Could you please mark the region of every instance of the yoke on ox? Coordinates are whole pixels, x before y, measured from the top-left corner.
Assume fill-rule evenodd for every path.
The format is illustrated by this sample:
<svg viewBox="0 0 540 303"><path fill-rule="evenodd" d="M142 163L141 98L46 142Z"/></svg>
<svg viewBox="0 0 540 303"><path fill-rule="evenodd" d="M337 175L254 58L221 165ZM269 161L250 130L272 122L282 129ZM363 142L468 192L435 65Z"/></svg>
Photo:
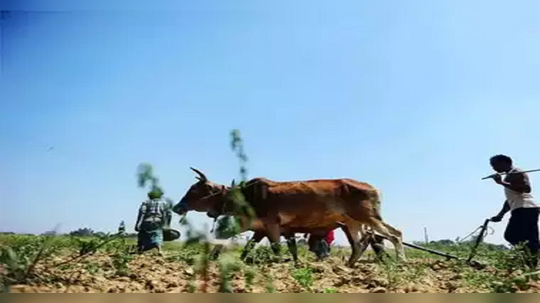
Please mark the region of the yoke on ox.
<svg viewBox="0 0 540 303"><path fill-rule="evenodd" d="M325 179L301 181L278 182L263 178L255 178L248 181L242 189L242 193L253 209L257 220L266 232L275 253L279 254L279 239L283 232L299 232L296 230L331 230L337 227L339 221L343 226L352 249L352 253L348 263L351 267L360 257L366 247L361 247L359 235L365 225L391 241L395 248L398 259L405 259L402 240L401 232L383 221L380 212L380 196L378 190L369 184L350 179ZM213 183L199 170L191 168L197 175L198 181L192 185L181 200L173 207L173 211L180 215L192 210L200 212L206 212L209 217L216 218L222 215L233 215L234 204L227 196L228 186ZM242 223L241 232L248 231L251 227L246 218L240 218Z"/></svg>

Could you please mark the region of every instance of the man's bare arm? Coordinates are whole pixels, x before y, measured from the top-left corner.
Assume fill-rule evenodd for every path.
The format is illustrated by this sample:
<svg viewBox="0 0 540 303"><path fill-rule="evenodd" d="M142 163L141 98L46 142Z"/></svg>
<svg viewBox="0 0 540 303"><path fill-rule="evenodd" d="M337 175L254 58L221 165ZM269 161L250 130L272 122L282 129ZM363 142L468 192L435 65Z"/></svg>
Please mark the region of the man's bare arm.
<svg viewBox="0 0 540 303"><path fill-rule="evenodd" d="M505 201L503 205L503 207L497 216L503 217L509 210L510 212L510 204L509 206L508 201Z"/></svg>
<svg viewBox="0 0 540 303"><path fill-rule="evenodd" d="M518 173L520 174L509 174L505 180L501 182L501 185L514 191L522 193L530 193L531 191L531 187L529 179L527 175L523 173Z"/></svg>
<svg viewBox="0 0 540 303"><path fill-rule="evenodd" d="M500 222L506 213L510 210L510 206L508 203L508 201L505 201L501 210L497 215L491 218L491 221L496 222Z"/></svg>
<svg viewBox="0 0 540 303"><path fill-rule="evenodd" d="M142 222L141 222L145 213L146 213L146 205L143 203L140 208L138 214L137 220L135 225L135 229L136 231L140 230L140 226Z"/></svg>

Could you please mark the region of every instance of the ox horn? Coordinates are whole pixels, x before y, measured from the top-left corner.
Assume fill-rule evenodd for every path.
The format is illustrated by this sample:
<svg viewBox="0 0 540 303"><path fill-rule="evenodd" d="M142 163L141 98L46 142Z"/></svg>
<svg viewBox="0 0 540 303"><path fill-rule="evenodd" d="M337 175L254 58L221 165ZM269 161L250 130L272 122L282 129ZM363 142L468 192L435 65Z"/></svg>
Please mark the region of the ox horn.
<svg viewBox="0 0 540 303"><path fill-rule="evenodd" d="M192 167L189 168L199 175L199 177L197 177L199 180L204 182L208 180L206 176L200 171L199 170Z"/></svg>

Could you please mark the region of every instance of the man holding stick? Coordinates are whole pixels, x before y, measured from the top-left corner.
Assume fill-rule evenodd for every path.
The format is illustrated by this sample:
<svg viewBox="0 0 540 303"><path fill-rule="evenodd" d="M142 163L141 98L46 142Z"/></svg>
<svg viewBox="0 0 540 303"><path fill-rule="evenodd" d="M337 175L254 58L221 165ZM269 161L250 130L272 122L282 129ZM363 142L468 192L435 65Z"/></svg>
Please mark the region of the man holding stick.
<svg viewBox="0 0 540 303"><path fill-rule="evenodd" d="M505 239L514 246L521 243L525 243L532 257L530 265L534 268L537 266L540 252L540 244L538 223L540 212L540 205L536 204L531 193L532 190L528 176L520 169L513 166L513 162L511 158L505 155L497 155L490 158L491 167L498 173L492 176L496 183L504 187L506 199L500 213L490 219L493 222L500 222L507 212L511 210L511 216L504 235ZM499 173L506 173L504 181Z"/></svg>

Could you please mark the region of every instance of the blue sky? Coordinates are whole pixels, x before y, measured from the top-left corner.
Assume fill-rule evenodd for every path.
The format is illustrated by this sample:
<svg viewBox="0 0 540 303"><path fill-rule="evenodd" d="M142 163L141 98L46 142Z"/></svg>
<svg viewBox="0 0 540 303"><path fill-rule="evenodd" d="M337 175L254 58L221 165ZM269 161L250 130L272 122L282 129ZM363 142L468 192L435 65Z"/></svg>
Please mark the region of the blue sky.
<svg viewBox="0 0 540 303"><path fill-rule="evenodd" d="M489 157L500 152L513 156L518 166L526 169L539 168L540 90L538 84L540 65L540 21L537 16L540 2L532 1L491 1L394 1L388 2L344 1L331 5L321 1L272 1L273 5L250 1L214 1L169 5L169 11L153 10L14 12L2 22L2 54L0 131L2 171L0 178L1 201L0 230L39 233L61 224L61 233L85 226L96 230L115 231L121 219L132 229L140 202L145 198L145 191L137 188L135 174L138 163L152 162L168 196L177 202L195 180L190 165L200 169L216 182L227 183L238 176L238 164L229 145L229 130L240 128L249 158L249 177L263 176L274 180L293 180L347 177L371 183L383 191L382 218L403 231L405 241L423 240L423 228L427 226L431 239L454 238L466 235L499 210L504 199L502 187L479 179L490 172ZM507 218L494 226L496 233L487 240L500 244ZM210 222L202 213L188 216L201 227ZM531 174L533 189L540 187L540 175ZM343 244L345 238L340 232L337 240Z"/></svg>

